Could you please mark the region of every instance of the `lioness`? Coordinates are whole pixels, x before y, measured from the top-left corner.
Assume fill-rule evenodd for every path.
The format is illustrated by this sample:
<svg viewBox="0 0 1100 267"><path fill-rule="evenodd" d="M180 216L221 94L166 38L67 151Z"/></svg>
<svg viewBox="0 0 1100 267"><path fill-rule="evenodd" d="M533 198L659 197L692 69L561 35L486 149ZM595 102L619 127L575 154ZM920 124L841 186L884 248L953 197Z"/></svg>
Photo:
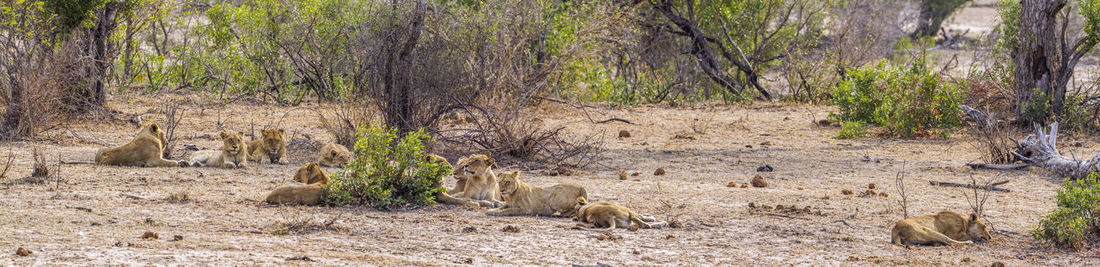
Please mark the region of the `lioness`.
<svg viewBox="0 0 1100 267"><path fill-rule="evenodd" d="M943 211L933 215L924 215L906 219L897 222L891 232L892 243L900 245L932 245L941 244L945 245L958 244L970 244L974 241L981 242L988 241L991 237L985 224L980 221L976 213L970 213L969 219L957 213L949 211Z"/></svg>
<svg viewBox="0 0 1100 267"><path fill-rule="evenodd" d="M248 158L250 161L259 162L269 161L271 163L284 164L288 164L286 155L287 145L284 136L284 130L280 129L266 129L261 132L261 139L248 142Z"/></svg>
<svg viewBox="0 0 1100 267"><path fill-rule="evenodd" d="M316 163L307 163L298 169L293 178L294 182L286 184L275 189L265 197L265 201L272 204L295 205L315 205L320 203L323 190L329 180L328 176Z"/></svg>
<svg viewBox="0 0 1100 267"><path fill-rule="evenodd" d="M223 144L220 150L208 150L195 152L190 158L192 166L235 168L246 168L247 164L248 150L247 145L243 141L243 133L237 131L236 133L223 131L220 134Z"/></svg>
<svg viewBox="0 0 1100 267"><path fill-rule="evenodd" d="M321 166L330 167L339 167L349 162L350 158L352 157L352 153L342 145L334 143L330 143L321 148L318 158L318 162Z"/></svg>
<svg viewBox="0 0 1100 267"><path fill-rule="evenodd" d="M466 206L472 208L476 208L480 207L479 202L476 201L469 198L459 197L455 197L447 191L443 191L436 194L436 198L440 203L452 205L461 205ZM440 156L433 154L425 154L423 160L430 162L437 163L445 163L448 165L450 165L448 161L444 158ZM443 187L441 179L435 186L439 187Z"/></svg>
<svg viewBox="0 0 1100 267"><path fill-rule="evenodd" d="M157 123L150 123L142 128L129 143L119 147L109 148L102 148L97 151L95 157L95 163L102 165L114 165L148 167L188 167L187 161L177 161L167 160L162 157L165 146L167 143L163 129Z"/></svg>
<svg viewBox="0 0 1100 267"><path fill-rule="evenodd" d="M582 186L574 184L560 184L544 188L529 186L519 179L519 171L499 175L499 187L505 203L503 207L489 210L488 215L505 216L524 215L572 217L576 212L575 208L579 197L587 198L586 190Z"/></svg>
<svg viewBox="0 0 1100 267"><path fill-rule="evenodd" d="M635 223L641 228L661 228L669 225L667 222L657 221L654 217L645 215L639 215L628 208L620 206L610 202L605 202L587 203L585 198L581 197L577 199L577 212L573 219L583 222L590 223L598 227L607 227L603 229L579 228L584 230L603 231L610 231L618 227L630 227L631 223Z"/></svg>
<svg viewBox="0 0 1100 267"><path fill-rule="evenodd" d="M454 176L458 181L455 188L448 192L458 198L469 198L479 202L482 207L500 207L504 204L502 200L500 187L497 176L492 169L496 164L494 159L482 154L474 154L467 157L461 157L455 167L453 172Z"/></svg>

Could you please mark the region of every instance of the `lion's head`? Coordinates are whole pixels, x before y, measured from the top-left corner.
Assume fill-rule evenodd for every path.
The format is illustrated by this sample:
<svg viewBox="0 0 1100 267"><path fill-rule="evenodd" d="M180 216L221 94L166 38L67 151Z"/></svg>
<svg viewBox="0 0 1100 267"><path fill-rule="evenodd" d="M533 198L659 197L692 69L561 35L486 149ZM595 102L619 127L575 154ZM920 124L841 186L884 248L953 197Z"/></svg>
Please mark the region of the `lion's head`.
<svg viewBox="0 0 1100 267"><path fill-rule="evenodd" d="M267 153L272 162L280 162L281 151L286 146L286 142L284 138L284 130L280 129L266 129L261 132L262 138L262 148L265 150L261 153Z"/></svg>
<svg viewBox="0 0 1100 267"><path fill-rule="evenodd" d="M490 168L496 167L496 163L494 159L482 154L474 154L467 157L461 157L454 167L453 174L457 177L467 177L475 175L484 175L492 169Z"/></svg>
<svg viewBox="0 0 1100 267"><path fill-rule="evenodd" d="M503 173L497 176L499 180L498 182L500 189L502 197L506 200L514 194L520 187L522 183L518 177L520 171L513 171L515 172Z"/></svg>
<svg viewBox="0 0 1100 267"><path fill-rule="evenodd" d="M223 142L222 150L230 154L237 154L244 150L245 147L243 139L244 134L241 132L230 132L224 131L219 134Z"/></svg>
<svg viewBox="0 0 1100 267"><path fill-rule="evenodd" d="M325 184L329 181L328 175L315 163L307 163L298 169L294 176L294 181L306 184L312 184L316 183Z"/></svg>
<svg viewBox="0 0 1100 267"><path fill-rule="evenodd" d="M141 131L138 135L149 134L155 137L160 141L162 146L166 146L168 144L165 133L162 127L161 127L156 123L150 123L143 127L143 131Z"/></svg>
<svg viewBox="0 0 1100 267"><path fill-rule="evenodd" d="M349 162L352 155L350 151L346 148L339 144L331 143L324 146L320 152L320 156L318 160L320 165L328 167L341 166Z"/></svg>
<svg viewBox="0 0 1100 267"><path fill-rule="evenodd" d="M987 241L991 239L991 235L988 230L986 224L982 222L977 214L972 212L969 216L967 224L968 226L966 230L967 235L975 242L983 242Z"/></svg>

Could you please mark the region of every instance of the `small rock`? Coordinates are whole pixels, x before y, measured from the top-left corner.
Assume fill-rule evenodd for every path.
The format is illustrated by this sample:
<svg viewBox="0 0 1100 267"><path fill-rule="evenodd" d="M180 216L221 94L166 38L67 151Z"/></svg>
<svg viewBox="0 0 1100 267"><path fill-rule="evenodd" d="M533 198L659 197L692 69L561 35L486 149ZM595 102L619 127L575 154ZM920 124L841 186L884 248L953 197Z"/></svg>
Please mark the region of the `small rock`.
<svg viewBox="0 0 1100 267"><path fill-rule="evenodd" d="M773 143L769 141L765 141L761 143L760 144L760 145L765 146L771 146L772 144Z"/></svg>
<svg viewBox="0 0 1100 267"><path fill-rule="evenodd" d="M884 192L880 193L879 192L879 196L883 197L886 198L884 197L889 197L889 194L888 194Z"/></svg>
<svg viewBox="0 0 1100 267"><path fill-rule="evenodd" d="M768 184L761 175L756 175L751 181L752 186L755 187L760 188L767 187Z"/></svg>
<svg viewBox="0 0 1100 267"><path fill-rule="evenodd" d="M847 261L858 261L860 260L859 257L855 256L848 256Z"/></svg>
<svg viewBox="0 0 1100 267"><path fill-rule="evenodd" d="M800 191L805 189L801 187L798 187L797 190L801 190Z"/></svg>
<svg viewBox="0 0 1100 267"><path fill-rule="evenodd" d="M744 147L751 149L754 147L751 145L747 145Z"/></svg>
<svg viewBox="0 0 1100 267"><path fill-rule="evenodd" d="M462 229L461 232L466 233L472 233L477 231L477 229L473 226L469 226Z"/></svg>
<svg viewBox="0 0 1100 267"><path fill-rule="evenodd" d="M627 172L626 174L625 170L621 170L619 174L619 179L622 180L626 180L628 179Z"/></svg>
<svg viewBox="0 0 1100 267"><path fill-rule="evenodd" d="M145 233L141 235L141 237L142 239L153 240L159 239L159 235L157 233L149 231L146 231Z"/></svg>
<svg viewBox="0 0 1100 267"><path fill-rule="evenodd" d="M843 189L841 193L844 195L852 195L853 193L853 191L848 189Z"/></svg>
<svg viewBox="0 0 1100 267"><path fill-rule="evenodd" d="M502 230L503 232L514 233L518 233L520 232L520 228L518 226L510 225L506 225Z"/></svg>
<svg viewBox="0 0 1100 267"><path fill-rule="evenodd" d="M757 172L771 172L775 169L771 166L769 165L765 165L757 168Z"/></svg>
<svg viewBox="0 0 1100 267"><path fill-rule="evenodd" d="M621 138L629 138L631 137L631 133L629 131L625 130L620 130L618 134L618 137Z"/></svg>
<svg viewBox="0 0 1100 267"><path fill-rule="evenodd" d="M742 184L741 183L740 188L748 188L748 184Z"/></svg>
<svg viewBox="0 0 1100 267"><path fill-rule="evenodd" d="M559 168L559 170L557 170L558 174L562 175L563 176L570 176L574 174L574 172L572 169L566 168Z"/></svg>
<svg viewBox="0 0 1100 267"><path fill-rule="evenodd" d="M16 252L16 255L19 256L28 256L33 254L34 253L30 250L26 249L22 247L19 247Z"/></svg>
<svg viewBox="0 0 1100 267"><path fill-rule="evenodd" d="M659 176L667 174L666 173L665 169L661 168L657 168L654 173L655 176Z"/></svg>
<svg viewBox="0 0 1100 267"><path fill-rule="evenodd" d="M181 241L183 240L183 236L181 235L174 235L173 237L173 241Z"/></svg>
<svg viewBox="0 0 1100 267"><path fill-rule="evenodd" d="M1003 262L997 261L998 262L993 262L991 265L991 267L1005 267L1005 264Z"/></svg>
<svg viewBox="0 0 1100 267"><path fill-rule="evenodd" d="M821 126L830 126L831 123L826 119L823 119L816 122L816 123Z"/></svg>
<svg viewBox="0 0 1100 267"><path fill-rule="evenodd" d="M286 259L289 261L307 261L311 262L314 261L314 260L306 256L296 256L294 257L290 257Z"/></svg>
<svg viewBox="0 0 1100 267"><path fill-rule="evenodd" d="M871 182L868 186L868 189L876 189L876 184L872 183Z"/></svg>
<svg viewBox="0 0 1100 267"><path fill-rule="evenodd" d="M735 188L738 186L735 182L729 182L726 186L728 187Z"/></svg>
<svg viewBox="0 0 1100 267"><path fill-rule="evenodd" d="M640 172L634 172L630 175L633 176L639 176L640 174Z"/></svg>

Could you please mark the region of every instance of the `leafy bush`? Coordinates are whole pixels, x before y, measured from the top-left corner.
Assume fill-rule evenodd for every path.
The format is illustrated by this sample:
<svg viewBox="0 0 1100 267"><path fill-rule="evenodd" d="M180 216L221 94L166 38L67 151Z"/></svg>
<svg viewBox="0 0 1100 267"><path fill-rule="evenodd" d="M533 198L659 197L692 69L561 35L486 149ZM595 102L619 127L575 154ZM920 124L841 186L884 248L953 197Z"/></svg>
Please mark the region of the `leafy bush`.
<svg viewBox="0 0 1100 267"><path fill-rule="evenodd" d="M854 121L856 122L846 122L841 123L841 129L838 133L836 137L838 139L851 139L860 138L866 135L866 129L862 122Z"/></svg>
<svg viewBox="0 0 1100 267"><path fill-rule="evenodd" d="M434 162L425 159L425 143L432 141L431 137L422 130L411 132L401 139L397 140L396 129L388 129L377 125L359 129L359 137L354 147L354 158L333 176L324 194L325 201L331 205L364 204L386 210L403 206L414 206L435 203L434 195L444 190L441 185L442 177L451 172L451 166L443 162Z"/></svg>
<svg viewBox="0 0 1100 267"><path fill-rule="evenodd" d="M1052 242L1060 246L1077 249L1082 248L1090 238L1099 234L1100 217L1100 174L1093 172L1087 178L1074 181L1068 178L1064 183L1064 187L1057 192L1057 208L1042 219L1033 233L1035 238Z"/></svg>
<svg viewBox="0 0 1100 267"><path fill-rule="evenodd" d="M867 65L851 72L850 76L840 82L833 92L832 104L839 108L839 112L830 114L830 119L845 122L859 122L869 125L876 125L885 127L884 136L908 138L927 135L933 130L938 129L949 130L962 125L961 111L956 107L962 103L964 94L961 86L951 81L944 81L941 75L927 68L924 56L917 57L906 67L888 65L885 60L873 65Z"/></svg>

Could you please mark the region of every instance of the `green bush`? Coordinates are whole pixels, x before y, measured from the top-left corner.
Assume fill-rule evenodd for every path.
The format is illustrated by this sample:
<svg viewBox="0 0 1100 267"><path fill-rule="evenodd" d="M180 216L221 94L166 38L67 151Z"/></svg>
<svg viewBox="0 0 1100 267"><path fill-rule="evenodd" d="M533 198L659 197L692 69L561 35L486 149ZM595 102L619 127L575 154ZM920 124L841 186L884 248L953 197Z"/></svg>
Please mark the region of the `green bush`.
<svg viewBox="0 0 1100 267"><path fill-rule="evenodd" d="M907 66L890 66L885 60L873 65L868 65L852 71L850 75L839 83L834 89L831 103L839 108L838 112L830 114L830 120L845 122L858 122L868 125L884 126L883 136L909 138L928 135L938 129L942 135L947 131L962 125L961 111L956 107L963 102L964 92L960 85L951 81L946 81L937 73L928 68L924 57L918 57Z"/></svg>
<svg viewBox="0 0 1100 267"><path fill-rule="evenodd" d="M444 190L441 185L442 177L451 172L452 167L448 163L425 160L425 143L432 141L431 137L423 130L412 132L397 141L396 130L377 126L366 128L359 128L358 139L354 147L354 156L347 165L332 176L331 181L325 191L324 198L328 204L337 206L352 204L363 204L386 210L403 206L416 206L435 203L435 195Z"/></svg>
<svg viewBox="0 0 1100 267"><path fill-rule="evenodd" d="M1100 190L1100 174L1093 172L1087 178L1074 181L1067 177L1063 187L1057 194L1057 208L1042 219L1033 233L1035 238L1048 241L1064 247L1078 249L1082 248L1089 239L1100 232L1097 227L1100 226Z"/></svg>
<svg viewBox="0 0 1100 267"><path fill-rule="evenodd" d="M866 135L866 129L863 123L858 121L852 122L846 122L841 123L841 129L838 133L836 137L838 139L851 139L860 138Z"/></svg>

